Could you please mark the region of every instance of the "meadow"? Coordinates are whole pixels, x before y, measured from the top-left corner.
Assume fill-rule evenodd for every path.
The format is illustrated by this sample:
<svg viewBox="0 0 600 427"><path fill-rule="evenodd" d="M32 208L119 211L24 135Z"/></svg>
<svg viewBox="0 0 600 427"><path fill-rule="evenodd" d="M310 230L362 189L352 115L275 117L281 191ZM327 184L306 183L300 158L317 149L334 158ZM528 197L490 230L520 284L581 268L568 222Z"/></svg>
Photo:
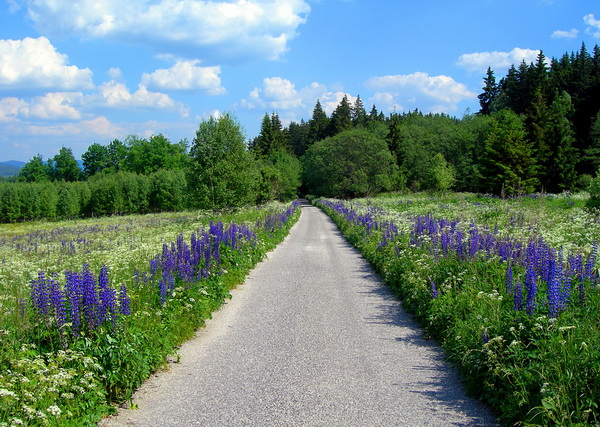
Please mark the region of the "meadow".
<svg viewBox="0 0 600 427"><path fill-rule="evenodd" d="M600 237L600 219L597 211L585 208L586 195L533 195L502 200L495 197L470 194L408 195L389 195L355 200L312 199L313 203L325 210L338 225L348 240L358 248L384 280L402 300L404 307L418 319L428 337L439 341L444 348L448 359L458 368L468 391L486 403L505 425L598 425L600 420L600 279L597 260Z"/></svg>
<svg viewBox="0 0 600 427"><path fill-rule="evenodd" d="M229 296L229 290L244 280L249 270L283 239L299 216L298 202L290 204L274 203L259 207L248 207L229 212L206 211L113 217L55 222L34 222L0 225L0 425L94 425L105 415L114 411L115 405L127 401L138 386L153 372L165 364L169 356L176 361L178 345L190 337Z"/></svg>

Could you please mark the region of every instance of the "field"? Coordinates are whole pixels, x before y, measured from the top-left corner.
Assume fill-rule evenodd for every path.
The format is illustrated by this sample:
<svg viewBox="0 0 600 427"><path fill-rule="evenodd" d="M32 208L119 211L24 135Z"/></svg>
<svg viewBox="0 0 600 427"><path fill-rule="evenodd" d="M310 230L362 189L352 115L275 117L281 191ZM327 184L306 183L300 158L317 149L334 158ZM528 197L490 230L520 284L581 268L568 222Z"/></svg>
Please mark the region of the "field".
<svg viewBox="0 0 600 427"><path fill-rule="evenodd" d="M193 212L118 217L49 223L35 222L0 226L0 425L93 425L104 415L113 410L113 404L129 399L134 390L155 370L166 363L168 354L176 357L177 346L190 337L229 295L229 290L242 281L249 270L282 239L299 216L298 203L289 205L272 204L258 208L245 208L231 213Z"/></svg>
<svg viewBox="0 0 600 427"><path fill-rule="evenodd" d="M600 418L600 301L597 255L600 238L600 221L598 213L584 209L586 195L537 195L506 200L470 194L392 196L345 201L328 199L312 200L331 216L351 243L359 249L385 281L402 298L404 306L420 321L428 335L442 344L449 360L459 368L468 391L483 400L494 410L501 421L509 425L598 425Z"/></svg>

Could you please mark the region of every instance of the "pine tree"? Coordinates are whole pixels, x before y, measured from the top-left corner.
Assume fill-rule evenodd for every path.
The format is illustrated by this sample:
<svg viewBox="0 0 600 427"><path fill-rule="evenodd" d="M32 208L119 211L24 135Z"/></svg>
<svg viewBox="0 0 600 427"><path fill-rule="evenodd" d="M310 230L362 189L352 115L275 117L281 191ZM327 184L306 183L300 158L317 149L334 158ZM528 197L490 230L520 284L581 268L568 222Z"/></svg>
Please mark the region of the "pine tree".
<svg viewBox="0 0 600 427"><path fill-rule="evenodd" d="M365 127L368 119L367 114L360 96L358 96L351 110L351 115L352 123L354 127Z"/></svg>
<svg viewBox="0 0 600 427"><path fill-rule="evenodd" d="M488 190L496 194L505 194L532 193L538 184L534 159L531 144L527 140L524 126L519 116L511 110L501 110L493 116L490 126L490 130L485 141L485 153L482 162L482 178Z"/></svg>
<svg viewBox="0 0 600 427"><path fill-rule="evenodd" d="M309 137L308 141L307 148L311 145L320 140L324 139L329 136L330 119L327 116L323 109L319 100L317 100L316 104L313 110L312 118L309 122Z"/></svg>
<svg viewBox="0 0 600 427"><path fill-rule="evenodd" d="M347 95L344 95L342 100L333 112L331 116L330 127L331 128L330 135L335 135L344 131L352 128L352 120L351 109Z"/></svg>
<svg viewBox="0 0 600 427"><path fill-rule="evenodd" d="M573 113L573 108L570 96L565 91L562 94L556 97L550 108L549 115L549 128L548 137L551 147L552 155L549 172L549 176L553 178L549 183L549 191L556 192L574 189L576 178L575 168L576 160L576 150L573 146L575 142L575 136L570 119Z"/></svg>
<svg viewBox="0 0 600 427"><path fill-rule="evenodd" d="M485 115L489 115L492 111L492 107L499 93L499 88L496 82L493 70L488 66L486 78L485 76L484 80L484 84L483 91L478 97L481 108L479 113Z"/></svg>

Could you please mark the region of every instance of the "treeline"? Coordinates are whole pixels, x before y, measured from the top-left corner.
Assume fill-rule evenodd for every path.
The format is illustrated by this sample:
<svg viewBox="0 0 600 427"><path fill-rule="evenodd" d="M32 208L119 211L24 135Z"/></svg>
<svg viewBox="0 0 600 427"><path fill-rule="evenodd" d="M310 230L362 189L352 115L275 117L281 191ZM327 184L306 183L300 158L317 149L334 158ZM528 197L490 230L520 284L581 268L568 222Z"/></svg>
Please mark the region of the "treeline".
<svg viewBox="0 0 600 427"><path fill-rule="evenodd" d="M270 200L289 200L297 197L297 191L300 185L300 161L286 150L273 150L262 156L249 151L240 125L231 114L201 122L191 146L186 140L173 144L163 135L155 135L148 139L129 137L124 141L115 140L106 145L92 144L82 156L81 168L69 148L63 147L55 157L45 160L40 155L34 156L23 168L13 182L0 182L0 222L9 222L42 219L73 218L109 215L137 214L188 209L216 209L263 203Z"/></svg>
<svg viewBox="0 0 600 427"><path fill-rule="evenodd" d="M107 145L92 144L83 155L81 169L68 148L63 147L57 155L45 161L39 154L26 164L13 184L3 184L0 188L0 221L113 214L152 212L190 208L219 208L261 203L270 200L287 200L306 193L330 197L357 197L393 190L438 191L454 190L507 195L540 191L557 192L587 188L600 167L600 49L596 44L591 55L583 44L580 51L549 60L541 52L535 63L512 66L498 83L492 69L488 69L479 99L481 110L460 119L443 114L424 114L418 111L385 115L374 105L368 113L359 95L352 104L346 96L329 116L318 100L308 121L292 122L285 128L276 112L264 115L259 135L247 143L237 119L231 113L201 122L191 145L187 140L172 144L163 134L144 139L132 136L123 141L115 140Z"/></svg>
<svg viewBox="0 0 600 427"><path fill-rule="evenodd" d="M351 182L341 171L370 175L377 172L352 161L344 167L337 164L335 156L323 152L335 152L329 139L350 129L361 128L370 133L372 138L385 141L396 162L397 170L392 166L385 173L394 177L389 184L382 183L378 189L445 190L449 189L507 195L520 193L568 191L587 188L600 166L600 49L596 44L591 55L583 43L580 51L548 60L541 51L535 63L522 63L509 69L507 75L497 82L492 69L488 69L479 99L481 108L475 115L468 114L460 120L443 114L423 114L418 111L384 116L374 107L367 114L359 96L353 106L344 99L329 118L318 103L309 122L293 123L284 131L291 151L304 159L304 182L308 191L327 196L360 195L348 186L343 190L331 188L313 180L317 170L321 180ZM264 137L263 132L253 143L261 149L267 144L277 143L281 138ZM277 120L269 122L265 120L262 127L271 131Z"/></svg>

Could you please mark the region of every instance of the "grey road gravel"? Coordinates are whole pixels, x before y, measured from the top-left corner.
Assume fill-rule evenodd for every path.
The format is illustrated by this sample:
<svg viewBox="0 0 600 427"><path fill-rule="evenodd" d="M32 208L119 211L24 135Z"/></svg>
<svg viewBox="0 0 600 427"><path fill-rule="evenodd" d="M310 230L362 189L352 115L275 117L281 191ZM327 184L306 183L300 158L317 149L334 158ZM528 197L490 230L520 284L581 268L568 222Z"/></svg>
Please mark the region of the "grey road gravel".
<svg viewBox="0 0 600 427"><path fill-rule="evenodd" d="M103 420L102 426L457 426L480 426L495 425L495 420L488 410L475 399L466 396L455 371L444 361L444 354L437 344L425 339L420 329L356 250L345 241L329 218L314 206L303 205L301 218L284 242L251 272L245 283L232 292L233 297L194 338L181 347L180 362L169 364L168 369L153 376L136 393L133 400L139 409L120 409L118 415Z"/></svg>

